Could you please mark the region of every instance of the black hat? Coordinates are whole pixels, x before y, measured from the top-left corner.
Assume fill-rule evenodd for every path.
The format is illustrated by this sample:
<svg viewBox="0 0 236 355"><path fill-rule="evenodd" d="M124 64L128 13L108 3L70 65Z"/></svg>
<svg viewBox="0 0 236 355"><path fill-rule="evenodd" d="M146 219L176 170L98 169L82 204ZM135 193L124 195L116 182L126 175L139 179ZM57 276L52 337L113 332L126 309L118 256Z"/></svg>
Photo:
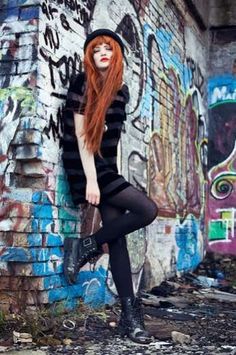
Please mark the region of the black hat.
<svg viewBox="0 0 236 355"><path fill-rule="evenodd" d="M108 36L112 38L119 44L123 55L124 55L124 45L120 37L114 32L108 29L99 29L94 31L88 35L86 40L84 44L84 53L88 45L92 40L98 36Z"/></svg>

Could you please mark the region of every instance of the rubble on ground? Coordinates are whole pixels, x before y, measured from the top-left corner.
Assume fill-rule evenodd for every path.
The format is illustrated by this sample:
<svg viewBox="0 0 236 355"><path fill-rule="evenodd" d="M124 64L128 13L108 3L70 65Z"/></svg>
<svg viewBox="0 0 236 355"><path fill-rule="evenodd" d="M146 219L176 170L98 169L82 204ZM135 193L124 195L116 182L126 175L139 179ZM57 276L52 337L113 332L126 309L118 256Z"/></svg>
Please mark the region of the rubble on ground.
<svg viewBox="0 0 236 355"><path fill-rule="evenodd" d="M235 285L236 263L233 259L207 256L194 273L190 273L164 281L148 292L141 293L146 326L153 337L153 342L148 345L138 345L127 339L121 339L116 330L120 309L118 305L111 306L98 310L93 310L82 304L77 310L67 314L53 315L43 310L39 310L34 317L25 315L18 316L9 315L4 321L0 322L0 352L9 355L16 354L20 355L35 354L49 355L58 354L114 355L169 354L173 355L180 354L207 354L236 355L236 289ZM231 268L227 267L230 262Z"/></svg>

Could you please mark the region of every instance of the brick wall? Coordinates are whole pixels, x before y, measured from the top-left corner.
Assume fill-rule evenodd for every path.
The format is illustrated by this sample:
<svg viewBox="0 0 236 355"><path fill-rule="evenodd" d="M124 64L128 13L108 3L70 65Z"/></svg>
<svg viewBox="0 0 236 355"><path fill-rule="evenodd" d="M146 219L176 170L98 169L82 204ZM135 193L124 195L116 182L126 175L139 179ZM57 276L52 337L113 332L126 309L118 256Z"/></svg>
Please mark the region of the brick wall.
<svg viewBox="0 0 236 355"><path fill-rule="evenodd" d="M78 276L78 283L74 286L67 286L62 274L63 238L74 236L81 232L90 233L100 226L99 215L95 209L83 207L79 212L72 205L67 183L61 164L61 115L70 78L74 73L82 70L82 46L88 32L101 27L107 27L122 35L126 49L125 81L129 84L131 98L128 108L128 117L121 140L119 165L122 173L140 190L147 191L159 207L159 216L152 225L129 236L128 240L135 289L139 288L141 277L143 287L152 287L168 276L192 269L200 262L203 252L207 125L206 120L207 34L201 31L182 0L170 1L85 1L43 0L38 6L36 1L23 0L19 2L4 1L1 19L1 29L4 35L0 40L1 60L0 78L2 85L1 94L1 167L0 274L1 304L7 309L16 309L28 305L46 304L61 301L65 307L74 307L80 295L86 302L96 306L103 303L113 303L116 292L109 269L107 252L100 258L93 272L87 264Z"/></svg>
<svg viewBox="0 0 236 355"><path fill-rule="evenodd" d="M1 1L0 30L1 34L0 39L0 79L1 83L0 98L1 134L0 152L1 156L0 163L1 194L0 211L0 265L1 271L0 302L2 308L9 308L16 298L24 298L25 292L21 285L22 278L18 276L25 274L17 266L19 262L26 262L27 269L32 268L33 255L28 249L30 245L36 253L36 246L41 246L40 235L33 240L31 215L33 191L30 185L22 185L24 178L36 185L36 180L33 179L32 174L38 173L40 177L38 181L42 179L41 165L38 158L41 142L41 135L35 124L34 128L29 127L28 122L35 122L37 117L36 108L37 52L38 25L39 9L35 1L13 1ZM32 243L28 242L31 237ZM35 259L38 259L35 252Z"/></svg>

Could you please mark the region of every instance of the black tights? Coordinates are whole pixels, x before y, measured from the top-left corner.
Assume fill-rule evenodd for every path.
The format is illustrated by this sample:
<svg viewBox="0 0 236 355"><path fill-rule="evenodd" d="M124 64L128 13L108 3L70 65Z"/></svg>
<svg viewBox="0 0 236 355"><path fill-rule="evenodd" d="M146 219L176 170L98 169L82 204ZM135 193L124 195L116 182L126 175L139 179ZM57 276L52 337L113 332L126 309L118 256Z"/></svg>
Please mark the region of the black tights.
<svg viewBox="0 0 236 355"><path fill-rule="evenodd" d="M103 227L97 231L94 235L98 245L102 245L104 243L108 243L109 247L111 272L116 286L119 297L130 297L134 296L131 274L130 262L125 235L145 226L151 223L157 215L158 210L155 203L143 193L132 186L130 186L114 196L109 198L98 206L103 224Z"/></svg>

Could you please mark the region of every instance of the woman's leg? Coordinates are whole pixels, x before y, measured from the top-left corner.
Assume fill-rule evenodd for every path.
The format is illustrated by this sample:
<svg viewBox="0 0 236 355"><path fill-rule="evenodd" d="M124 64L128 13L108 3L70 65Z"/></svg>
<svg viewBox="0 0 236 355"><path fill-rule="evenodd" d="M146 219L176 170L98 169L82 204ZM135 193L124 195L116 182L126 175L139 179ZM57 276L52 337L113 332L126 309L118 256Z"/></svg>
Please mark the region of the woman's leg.
<svg viewBox="0 0 236 355"><path fill-rule="evenodd" d="M99 208L101 213L102 219L105 220L102 228L92 236L99 243L108 242L111 255L111 266L113 263L113 268L114 272L113 277L120 298L121 306L121 313L118 328L121 335L126 335L135 342L145 344L150 343L153 339L146 330L142 313L140 300L133 295L133 291L131 275L131 271L126 243L123 246L123 242L126 242L124 235L151 223L157 214L157 208L153 201L144 194L132 187L127 188L118 194L107 200L105 204L100 204ZM130 278L126 279L128 275ZM128 261L127 266L125 263Z"/></svg>
<svg viewBox="0 0 236 355"><path fill-rule="evenodd" d="M110 259L110 265L113 278L119 297L134 297L133 286L132 282L130 261L127 246L126 240L125 236L120 236L118 239L108 242ZM102 204L98 207L100 212L103 226L107 225L111 229L113 229L113 220L125 213L125 210L106 204Z"/></svg>
<svg viewBox="0 0 236 355"><path fill-rule="evenodd" d="M106 224L93 235L98 245L102 245L104 243L110 243L115 240L119 238L145 226L149 224L154 220L157 215L158 211L156 204L148 197L143 193L138 190L132 186L130 186L113 196L107 199L106 203L115 208L127 210L127 213L120 215L113 219L112 224Z"/></svg>
<svg viewBox="0 0 236 355"><path fill-rule="evenodd" d="M117 209L127 211L127 213L123 213L112 220L112 227L110 223L106 224L95 233L92 235L82 239L72 238L76 240L70 240L70 245L63 249L66 251L64 262L64 272L68 282L73 283L75 279L76 272L88 261L94 256L99 255L99 247L104 243L108 243L110 244L116 240L130 233L151 223L157 215L158 210L155 203L143 193L132 186L130 186L113 196L107 199L105 203ZM72 250L77 250L77 253L72 253Z"/></svg>
<svg viewBox="0 0 236 355"><path fill-rule="evenodd" d="M129 187L112 197L106 200L106 204L113 208L113 214L115 209L122 211L111 218L109 222L105 222L102 228L92 235L82 239L73 238L77 248L77 255L69 255L65 268L65 275L69 282L73 283L75 279L75 274L85 262L89 261L94 254L98 252L99 246L106 242L108 243L112 256L112 266L116 280L119 290L122 310L119 325L122 334L127 335L135 342L144 343L148 343L152 340L145 329L139 302L135 297L128 294L134 291L130 288L126 295L123 296L126 291L127 284L131 287L133 281L126 278L131 276L130 268L126 245L122 241L125 235L145 226L151 223L157 215L157 205L143 193L131 186ZM122 266L119 259L122 253L126 264L125 271L129 269L129 273L119 269ZM97 207L102 210L104 203L102 203ZM104 210L103 214L108 215L109 211ZM123 252L120 254L120 249ZM122 212L127 211L127 213Z"/></svg>

